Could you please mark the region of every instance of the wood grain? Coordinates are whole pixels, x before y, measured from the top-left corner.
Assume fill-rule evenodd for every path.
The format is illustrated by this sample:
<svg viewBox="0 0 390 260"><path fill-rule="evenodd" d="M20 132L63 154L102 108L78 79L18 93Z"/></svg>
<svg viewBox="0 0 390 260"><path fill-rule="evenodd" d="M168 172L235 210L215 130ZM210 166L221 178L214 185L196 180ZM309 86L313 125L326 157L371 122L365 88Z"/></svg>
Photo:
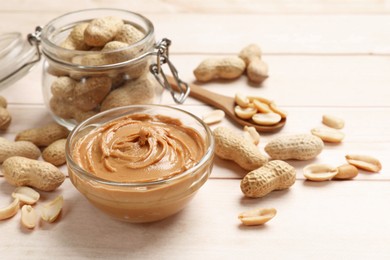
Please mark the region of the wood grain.
<svg viewBox="0 0 390 260"><path fill-rule="evenodd" d="M144 14L155 24L156 40L165 37L172 39L171 58L183 80L194 84L193 70L205 57L235 55L249 43L258 43L263 51L263 59L269 64L270 76L262 86L250 86L245 76L235 81L216 81L199 86L210 91L232 97L239 91L251 95L260 95L273 100L288 113L288 122L279 133L261 134L260 151L275 136L286 134L309 133L311 128L321 126L321 116L326 113L339 116L346 121L344 132L347 138L339 145L325 144L324 150L316 159L309 161L289 161L297 170L297 181L289 190L274 192L261 199L244 199L239 187L240 179L247 173L234 163L216 158L211 176L185 210L171 218L155 223L136 225L114 221L100 213L75 189L68 178L58 190L52 193L42 193L40 202L35 206L37 210L46 202L60 194L65 197L65 204L60 220L52 224L42 223L32 232L20 226L20 213L11 219L0 222L0 245L1 259L20 259L28 257L34 259L89 259L93 258L142 259L248 259L256 257L268 259L387 259L390 254L390 211L388 206L390 174L389 170L390 146L390 33L390 5L388 0L331 1L327 0L259 0L217 0L213 1L157 0L144 1L126 0L71 0L62 2L43 0L2 1L0 11L0 33L18 31L26 35L34 30L36 25L43 25L66 12L89 8L109 7L126 9ZM16 134L25 129L42 125L53 121L44 103L41 81L42 64L38 64L28 75L10 87L0 91L9 101L8 108L13 118L10 128L0 133L1 137L13 140ZM308 163L328 163L336 166L345 163L345 155L354 153L367 154L378 158L384 167L380 173L371 174L361 170L355 180L318 183L306 182L301 171ZM264 226L250 228L241 226L237 218L239 212L258 207L275 207L278 212L276 217ZM164 93L162 103L182 108L200 117L214 108L190 97L183 105L175 104L168 93ZM11 201L10 195L14 188L7 183L0 172L0 209ZM242 127L225 117L220 124L210 126L211 130L221 125L242 131ZM66 165L60 168L66 173Z"/></svg>

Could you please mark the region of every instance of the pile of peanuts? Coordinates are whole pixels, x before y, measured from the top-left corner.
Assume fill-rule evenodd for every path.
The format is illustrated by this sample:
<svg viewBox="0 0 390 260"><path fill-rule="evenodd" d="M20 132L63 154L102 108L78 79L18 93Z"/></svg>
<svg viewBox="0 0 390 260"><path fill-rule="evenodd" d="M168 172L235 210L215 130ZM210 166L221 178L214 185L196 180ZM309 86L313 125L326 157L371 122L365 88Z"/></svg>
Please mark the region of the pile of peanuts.
<svg viewBox="0 0 390 260"><path fill-rule="evenodd" d="M65 152L66 139L69 133L68 129L55 123L50 123L40 127L27 129L16 134L15 141L0 137L0 164L2 164L2 172L5 180L10 184L17 187L11 195L13 199L12 203L4 208L0 208L0 220L11 218L21 209L21 222L24 227L32 229L36 226L37 220L37 215L33 206L38 202L40 195L36 190L44 192L51 192L56 190L65 180L65 176L58 167L66 163ZM62 209L64 200L61 194L53 200L40 207L41 219L48 222L54 222L58 217ZM2 96L0 99L6 101ZM40 156L43 160L39 160Z"/></svg>
<svg viewBox="0 0 390 260"><path fill-rule="evenodd" d="M116 107L134 104L140 104L153 103L156 93L156 85L148 73L148 59L143 59L138 62L123 66L114 70L101 70L97 73L74 68L68 69L51 64L47 70L50 74L56 77L51 86L51 93L50 108L55 115L63 119L71 119L80 122L101 111ZM116 64L133 59L144 52L145 46L131 46L145 37L145 33L131 24L125 23L122 19L110 16L95 19L89 22L77 24L72 30L64 41L59 45L65 50L57 55L71 64L94 67L111 64ZM73 52L71 50L82 51L82 54Z"/></svg>

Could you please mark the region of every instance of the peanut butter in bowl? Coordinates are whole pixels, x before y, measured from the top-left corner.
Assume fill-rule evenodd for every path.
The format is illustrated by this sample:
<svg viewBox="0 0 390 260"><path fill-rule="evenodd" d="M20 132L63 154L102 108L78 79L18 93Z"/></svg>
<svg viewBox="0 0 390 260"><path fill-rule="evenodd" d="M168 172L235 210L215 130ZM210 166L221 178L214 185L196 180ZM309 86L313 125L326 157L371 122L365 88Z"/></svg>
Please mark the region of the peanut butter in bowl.
<svg viewBox="0 0 390 260"><path fill-rule="evenodd" d="M159 220L174 214L182 209L195 194L208 178L211 171L214 147L214 141L210 129L198 118L182 110L166 106L154 105L140 105L114 109L97 115L82 123L73 130L68 140L67 151L67 159L70 179L76 188L93 204L104 212L116 218L131 222L147 222Z"/></svg>

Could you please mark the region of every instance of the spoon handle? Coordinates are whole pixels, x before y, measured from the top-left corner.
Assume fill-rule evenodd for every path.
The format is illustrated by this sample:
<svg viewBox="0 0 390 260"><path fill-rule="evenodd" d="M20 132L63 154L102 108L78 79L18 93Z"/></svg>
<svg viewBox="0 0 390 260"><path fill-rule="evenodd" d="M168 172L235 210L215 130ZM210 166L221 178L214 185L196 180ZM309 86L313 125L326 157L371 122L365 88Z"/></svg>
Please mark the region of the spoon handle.
<svg viewBox="0 0 390 260"><path fill-rule="evenodd" d="M233 98L218 94L214 92L209 91L204 88L197 85L188 83L190 87L190 92L189 96L193 97L194 98L207 104L223 110L229 113L229 112L225 110L232 110L234 106L234 100ZM171 77L167 77L168 80L171 85L175 88L177 88L177 84L175 80Z"/></svg>

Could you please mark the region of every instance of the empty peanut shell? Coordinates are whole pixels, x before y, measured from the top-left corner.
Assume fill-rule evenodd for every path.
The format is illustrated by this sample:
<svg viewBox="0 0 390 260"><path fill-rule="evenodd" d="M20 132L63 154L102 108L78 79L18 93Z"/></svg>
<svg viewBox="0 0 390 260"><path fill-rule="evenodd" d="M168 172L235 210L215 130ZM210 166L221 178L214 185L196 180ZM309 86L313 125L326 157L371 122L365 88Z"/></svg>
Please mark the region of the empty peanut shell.
<svg viewBox="0 0 390 260"><path fill-rule="evenodd" d="M311 181L326 181L330 180L335 176L336 176L338 172L337 168L327 164L311 164L303 168L303 174L305 178Z"/></svg>
<svg viewBox="0 0 390 260"><path fill-rule="evenodd" d="M379 172L382 168L382 166L379 160L373 157L365 155L352 154L350 155L346 155L346 159L349 164L356 166L356 167L367 171L374 172Z"/></svg>
<svg viewBox="0 0 390 260"><path fill-rule="evenodd" d="M12 194L13 199L14 198L18 198L22 203L31 205L36 203L39 199L40 198L40 194L32 188L25 186L19 186L21 187L17 187Z"/></svg>

